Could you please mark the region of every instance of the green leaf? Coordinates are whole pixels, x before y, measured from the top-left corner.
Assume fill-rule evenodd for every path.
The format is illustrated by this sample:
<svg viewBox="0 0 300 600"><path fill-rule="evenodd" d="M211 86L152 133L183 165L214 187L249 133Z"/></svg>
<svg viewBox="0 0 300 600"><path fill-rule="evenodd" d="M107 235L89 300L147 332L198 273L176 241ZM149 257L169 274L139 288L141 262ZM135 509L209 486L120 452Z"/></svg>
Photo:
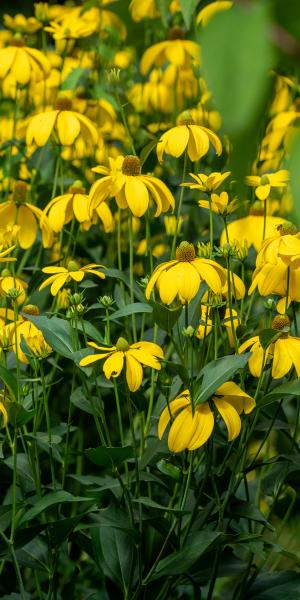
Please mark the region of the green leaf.
<svg viewBox="0 0 300 600"><path fill-rule="evenodd" d="M285 29L300 42L300 3L296 0L283 0L273 0L272 4L275 18L280 28L281 29ZM292 53L296 56L298 49L295 43L292 45L295 47L291 47L291 39L286 40L286 35L282 31L281 40L281 48L284 52L285 48L288 54Z"/></svg>
<svg viewBox="0 0 300 600"><path fill-rule="evenodd" d="M149 302L153 309L153 317L154 321L163 331L170 332L175 324L178 320L181 314L182 310L182 305L174 308L170 308L152 300Z"/></svg>
<svg viewBox="0 0 300 600"><path fill-rule="evenodd" d="M81 410L89 414L94 415L94 414L99 416L102 412L101 408L102 402L99 397L94 397L90 400L86 396L83 391L81 387L78 387L70 396L71 403Z"/></svg>
<svg viewBox="0 0 300 600"><path fill-rule="evenodd" d="M281 600L285 597L289 597L293 600L300 600L300 574L293 571L284 570L286 571L282 571L271 573L264 573L258 576L256 580L252 585L245 596L245 600Z"/></svg>
<svg viewBox="0 0 300 600"><path fill-rule="evenodd" d="M279 338L282 332L277 330L271 329L265 329L260 332L259 336L259 340L262 347L265 350L275 341Z"/></svg>
<svg viewBox="0 0 300 600"><path fill-rule="evenodd" d="M96 561L107 577L108 577L122 588L125 592L128 583L131 577L131 571L134 565L133 563L135 554L135 545L133 539L126 533L119 529L113 527L101 526L96 529L92 530L92 539Z"/></svg>
<svg viewBox="0 0 300 600"><path fill-rule="evenodd" d="M239 134L246 129L259 111L262 100L267 92L269 74L274 62L274 54L269 35L270 20L268 3L249 4L235 6L228 11L215 15L203 31L201 41L201 46L204 74L208 87L212 91L216 106L221 115L222 123L226 133L234 135ZM259 56L259 61L253 58Z"/></svg>
<svg viewBox="0 0 300 600"><path fill-rule="evenodd" d="M260 510L250 503L243 501L238 501L240 502L232 503L229 508L228 512L230 516L249 519L264 524L270 531L274 531L274 529L268 522L265 517L260 511Z"/></svg>
<svg viewBox="0 0 300 600"><path fill-rule="evenodd" d="M137 499L135 499L132 501L154 509L161 511L167 512L171 512L175 514L188 514L188 511L185 511L178 508L171 508L165 505L162 505L151 499L147 497L140 497Z"/></svg>
<svg viewBox="0 0 300 600"><path fill-rule="evenodd" d="M140 158L141 166L142 167L151 153L156 147L158 142L158 138L150 141L142 150L140 154Z"/></svg>
<svg viewBox="0 0 300 600"><path fill-rule="evenodd" d="M61 90L74 90L82 85L86 85L87 80L89 76L90 70L82 67L77 67L71 71L63 82L61 86Z"/></svg>
<svg viewBox="0 0 300 600"><path fill-rule="evenodd" d="M203 403L209 399L213 394L223 383L228 381L235 374L237 370L242 369L247 363L251 353L247 353L242 355L229 355L215 360L207 364L200 373L199 377L203 375L202 383L198 382L197 383L194 389L194 400L195 404Z"/></svg>
<svg viewBox="0 0 300 600"><path fill-rule="evenodd" d="M133 457L133 448L130 446L126 446L122 447L106 447L90 448L85 451L86 456L96 465L105 467L108 466L117 466L121 464L125 461Z"/></svg>
<svg viewBox="0 0 300 600"><path fill-rule="evenodd" d="M74 496L70 493L66 491L60 490L59 491L51 492L47 494L22 516L19 522L20 525L27 523L37 516L42 512L47 510L55 505L65 503L82 502L93 501L93 499L79 496Z"/></svg>
<svg viewBox="0 0 300 600"><path fill-rule="evenodd" d="M116 311L109 316L109 319L112 320L128 316L131 316L132 314L143 313L152 313L153 309L149 304L141 302L137 302L128 305L125 307L121 309ZM103 320L106 320L106 317L103 317Z"/></svg>
<svg viewBox="0 0 300 600"><path fill-rule="evenodd" d="M48 344L52 347L54 351L69 359L75 351L72 338L72 329L69 322L63 319L56 317L49 318L45 316L38 316L26 315L26 318L35 324L42 332Z"/></svg>
<svg viewBox="0 0 300 600"><path fill-rule="evenodd" d="M198 3L198 0L180 0L180 6L184 21L187 28L188 29L190 28L192 19L193 13Z"/></svg>
<svg viewBox="0 0 300 600"><path fill-rule="evenodd" d="M300 150L300 133L294 139L290 153L289 165L290 177L290 182L293 201L293 216L296 224L300 229L300 201L299 178Z"/></svg>
<svg viewBox="0 0 300 600"><path fill-rule="evenodd" d="M169 0L156 0L157 6L161 15L161 18L164 26L167 27L168 25L168 20L169 12L168 10Z"/></svg>
<svg viewBox="0 0 300 600"><path fill-rule="evenodd" d="M260 406L265 406L274 402L280 400L286 396L292 396L292 397L300 395L300 378L294 380L280 385L271 390L267 395L263 396L258 404Z"/></svg>
<svg viewBox="0 0 300 600"><path fill-rule="evenodd" d="M15 378L11 372L4 367L0 365L0 379L2 380L9 390L14 397L17 398L18 394L18 386L16 378Z"/></svg>
<svg viewBox="0 0 300 600"><path fill-rule="evenodd" d="M34 410L26 410L22 405L15 402L10 402L7 406L9 414L9 422L12 423L17 427L21 427L31 420L34 416L36 411Z"/></svg>
<svg viewBox="0 0 300 600"><path fill-rule="evenodd" d="M222 532L205 531L205 530L188 538L186 545L183 549L168 556L159 562L155 570L151 579L156 579L163 576L178 575L187 572L200 557L211 548L222 535Z"/></svg>

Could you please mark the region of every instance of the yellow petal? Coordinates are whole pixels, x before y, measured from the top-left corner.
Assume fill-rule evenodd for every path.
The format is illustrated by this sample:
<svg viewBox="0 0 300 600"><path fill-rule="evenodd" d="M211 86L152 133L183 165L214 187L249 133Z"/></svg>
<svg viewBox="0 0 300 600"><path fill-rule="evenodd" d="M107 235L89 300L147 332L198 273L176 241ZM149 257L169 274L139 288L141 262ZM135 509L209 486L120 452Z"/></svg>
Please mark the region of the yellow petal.
<svg viewBox="0 0 300 600"><path fill-rule="evenodd" d="M158 436L160 440L163 436L164 432L170 420L171 416L175 416L178 411L182 408L187 407L190 403L190 395L187 389L181 395L171 402L165 408L161 413L158 425Z"/></svg>
<svg viewBox="0 0 300 600"><path fill-rule="evenodd" d="M189 129L185 124L180 126L174 127L172 128L163 135L166 136L167 144L166 142L165 152L177 158L183 153L188 143L189 137Z"/></svg>
<svg viewBox="0 0 300 600"><path fill-rule="evenodd" d="M100 354L94 353L96 354L91 354L81 359L79 363L80 366L88 366L88 365L100 360L101 360L107 356L108 356L112 353Z"/></svg>
<svg viewBox="0 0 300 600"><path fill-rule="evenodd" d="M121 372L123 368L124 360L124 353L119 351L116 351L106 360L103 366L103 370L106 378L108 379L111 377L118 377Z"/></svg>
<svg viewBox="0 0 300 600"><path fill-rule="evenodd" d="M135 176L128 176L126 181L125 188L125 194L127 202L130 209L134 216L139 217L143 216L148 209L149 201L149 194L147 189L144 183Z"/></svg>
<svg viewBox="0 0 300 600"><path fill-rule="evenodd" d="M17 225L19 225L20 229L18 233L18 237L21 248L26 249L30 248L34 244L37 234L37 225L36 220L34 216L27 206L21 205L18 210L17 219Z"/></svg>
<svg viewBox="0 0 300 600"><path fill-rule="evenodd" d="M59 138L62 145L71 145L74 143L80 132L80 123L78 119L75 114L70 111L62 111L58 114L56 126Z"/></svg>
<svg viewBox="0 0 300 600"><path fill-rule="evenodd" d="M217 398L213 398L214 403L221 416L224 421L228 431L228 441L232 441L239 435L241 428L241 421L239 415L235 409L229 403L222 399Z"/></svg>
<svg viewBox="0 0 300 600"><path fill-rule="evenodd" d="M35 115L30 121L27 129L26 138L26 143L29 147L34 141L40 147L45 145L48 141L54 127L57 116L59 111L55 110Z"/></svg>
<svg viewBox="0 0 300 600"><path fill-rule="evenodd" d="M125 354L126 366L126 378L129 389L133 392L137 391L141 385L143 376L143 370L140 363L135 358L131 351L127 351Z"/></svg>
<svg viewBox="0 0 300 600"><path fill-rule="evenodd" d="M67 273L65 273L60 275L54 276L55 278L51 286L51 293L54 297L58 292L63 286L67 281L69 278L69 274Z"/></svg>
<svg viewBox="0 0 300 600"><path fill-rule="evenodd" d="M148 366L157 370L161 370L161 366L157 358L153 356L148 352L142 348L138 349L132 348L132 345L128 351L127 350L126 356L128 354L135 358L138 361L146 366Z"/></svg>
<svg viewBox="0 0 300 600"><path fill-rule="evenodd" d="M168 445L170 450L174 452L180 452L188 448L190 441L193 437L196 429L198 420L192 415L192 411L190 405L188 408L184 408L175 418L170 428L168 439Z"/></svg>
<svg viewBox="0 0 300 600"><path fill-rule="evenodd" d="M195 411L195 415L197 415L198 422L197 423L197 427L193 437L190 441L188 447L189 450L194 450L202 446L208 440L212 433L214 425L214 417L212 412L209 406L208 401L202 404L197 406Z"/></svg>

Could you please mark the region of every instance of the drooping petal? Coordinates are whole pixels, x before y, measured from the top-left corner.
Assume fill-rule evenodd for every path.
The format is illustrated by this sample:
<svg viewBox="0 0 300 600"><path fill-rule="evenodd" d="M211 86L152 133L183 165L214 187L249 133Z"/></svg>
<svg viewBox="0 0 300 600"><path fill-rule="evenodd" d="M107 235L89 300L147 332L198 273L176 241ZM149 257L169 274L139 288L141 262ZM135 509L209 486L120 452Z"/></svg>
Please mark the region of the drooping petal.
<svg viewBox="0 0 300 600"><path fill-rule="evenodd" d="M172 128L165 133L162 137L166 136L167 144L166 142L165 152L177 158L183 153L188 143L189 137L189 128L185 125L181 125Z"/></svg>
<svg viewBox="0 0 300 600"><path fill-rule="evenodd" d="M74 143L80 132L80 123L76 115L70 111L63 111L65 110L59 112L57 119L56 127L58 133L59 139L62 145L71 145Z"/></svg>
<svg viewBox="0 0 300 600"><path fill-rule="evenodd" d="M149 201L149 194L146 185L138 177L132 176L128 176L126 181L125 188L125 194L128 205L130 209L134 216L139 217L143 216L148 209Z"/></svg>
<svg viewBox="0 0 300 600"><path fill-rule="evenodd" d="M91 354L81 359L79 363L80 366L87 366L97 361L101 360L107 356L111 355L109 354L111 353L104 354L100 354L94 353L96 354Z"/></svg>
<svg viewBox="0 0 300 600"><path fill-rule="evenodd" d="M211 435L213 430L214 424L214 417L212 412L209 406L208 402L206 402L197 406L195 410L195 415L197 415L198 422L196 430L188 445L188 449L192 451L204 445Z"/></svg>
<svg viewBox="0 0 300 600"><path fill-rule="evenodd" d="M159 264L155 269L147 285L145 293L146 299L149 300L152 291L159 277L164 270L169 268L173 265L177 263L177 260L172 260L174 261L170 261Z"/></svg>
<svg viewBox="0 0 300 600"><path fill-rule="evenodd" d="M170 402L168 406L165 407L160 416L158 427L158 436L160 440L163 436L164 432L171 418L171 416L174 417L178 411L182 408L186 407L191 403L190 396L188 390L183 391L176 399Z"/></svg>
<svg viewBox="0 0 300 600"><path fill-rule="evenodd" d="M175 418L170 428L168 439L168 445L170 450L174 452L180 452L188 448L190 441L193 437L197 427L198 420L193 416L192 411L190 406L183 409Z"/></svg>
<svg viewBox="0 0 300 600"><path fill-rule="evenodd" d="M127 351L125 354L126 368L126 380L130 391L134 392L138 390L141 385L143 376L143 370L140 362L136 359L131 351Z"/></svg>
<svg viewBox="0 0 300 600"><path fill-rule="evenodd" d="M34 244L37 234L37 229L38 229L36 220L34 216L28 207L24 205L21 205L18 210L17 217L17 225L21 226L18 233L18 237L21 248L26 249L30 248Z"/></svg>
<svg viewBox="0 0 300 600"><path fill-rule="evenodd" d="M123 368L124 360L124 353L120 351L116 351L108 358L106 360L103 366L103 370L106 378L108 379L111 377L118 377L121 372Z"/></svg>
<svg viewBox="0 0 300 600"><path fill-rule="evenodd" d="M239 435L241 428L241 420L238 413L233 406L227 402L223 399L213 397L213 400L216 407L221 416L224 421L228 431L228 441L232 441Z"/></svg>
<svg viewBox="0 0 300 600"><path fill-rule="evenodd" d="M55 276L54 275L55 279L53 282L51 286L51 293L54 297L58 292L64 285L68 280L69 278L69 273L63 273L63 274Z"/></svg>
<svg viewBox="0 0 300 600"><path fill-rule="evenodd" d="M281 340L286 343L285 344L286 352L288 353L291 360L295 367L297 373L298 379L300 376L300 339L298 338L289 337L289 338Z"/></svg>
<svg viewBox="0 0 300 600"><path fill-rule="evenodd" d="M48 141L54 127L57 116L59 111L55 110L36 115L33 117L31 119L28 126L26 136L26 144L29 146L34 142L41 147L45 145Z"/></svg>
<svg viewBox="0 0 300 600"><path fill-rule="evenodd" d="M137 349L130 347L130 348L127 352L127 354L131 355L133 357L138 361L144 365L159 370L161 369L161 366L157 358L155 357L145 350L141 348Z"/></svg>
<svg viewBox="0 0 300 600"><path fill-rule="evenodd" d="M164 358L164 353L161 347L157 344L152 342L146 341L141 341L135 343L131 345L131 348L140 348L145 350L149 353L160 358Z"/></svg>

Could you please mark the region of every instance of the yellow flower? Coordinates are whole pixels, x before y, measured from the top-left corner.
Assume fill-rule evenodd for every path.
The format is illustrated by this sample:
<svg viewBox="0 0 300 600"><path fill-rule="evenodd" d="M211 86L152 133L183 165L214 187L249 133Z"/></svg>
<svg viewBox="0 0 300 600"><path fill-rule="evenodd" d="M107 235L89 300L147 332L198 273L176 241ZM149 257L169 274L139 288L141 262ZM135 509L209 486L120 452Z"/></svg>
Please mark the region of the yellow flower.
<svg viewBox="0 0 300 600"><path fill-rule="evenodd" d="M160 16L160 14L156 6L155 0L131 0L129 7L129 10L131 14L132 19L136 22L140 22L143 18L152 18L150 19L156 18Z"/></svg>
<svg viewBox="0 0 300 600"><path fill-rule="evenodd" d="M216 134L208 128L194 124L194 120L187 118L183 118L180 124L163 133L157 145L157 156L160 163L162 162L164 153L166 153L177 158L182 155L186 148L189 157L191 161L197 161L207 154L209 150L210 144L212 144L218 156L222 153L222 145L220 140Z"/></svg>
<svg viewBox="0 0 300 600"><path fill-rule="evenodd" d="M187 68L196 63L199 63L200 55L198 44L190 40L183 40L184 32L180 27L172 27L169 33L169 39L155 44L146 50L142 57L140 64L140 70L142 75L146 75L152 66L160 67L167 61L181 68Z"/></svg>
<svg viewBox="0 0 300 600"><path fill-rule="evenodd" d="M173 196L165 184L157 178L150 175L145 175L141 174L140 160L137 156L129 156L124 157L120 156L115 159L109 158L110 167L100 166L93 168L93 172L99 173L105 176L101 179L96 181L90 190L91 210L96 209L102 202L114 196L118 205L122 209L129 208L134 216L140 217L146 213L151 198L156 205L156 211L154 216L159 216L162 212L166 212L170 207L174 209L175 201Z"/></svg>
<svg viewBox="0 0 300 600"><path fill-rule="evenodd" d="M144 83L135 83L130 89L127 94L130 101L136 109L138 111L144 111L151 114L154 111L159 111L163 113L169 114L172 108L173 99L172 98L172 88L165 83L163 73L159 70L153 68L148 80Z"/></svg>
<svg viewBox="0 0 300 600"><path fill-rule="evenodd" d="M62 230L64 225L68 223L74 218L81 223L90 221L89 204L89 200L88 195L86 195L81 181L77 180L69 187L68 193L56 197L51 200L45 208L44 212L48 217L50 225L54 232L57 233Z"/></svg>
<svg viewBox="0 0 300 600"><path fill-rule="evenodd" d="M27 184L22 181L15 181L13 188L12 199L0 204L0 219L2 227L8 227L13 228L17 225L16 240L22 249L29 249L34 243L36 239L39 226L41 230L43 247L47 248L51 247L53 238L53 233L49 223L48 219L42 210L26 201L27 191Z"/></svg>
<svg viewBox="0 0 300 600"><path fill-rule="evenodd" d="M72 260L68 262L67 268L63 267L57 267L53 266L45 267L41 270L44 273L52 275L45 280L39 288L40 291L51 284L51 293L54 297L62 287L67 283L72 280L78 283L82 281L86 274L93 274L101 279L105 279L105 275L100 271L96 271L95 267L103 267L103 265L92 263L80 268L76 261Z"/></svg>
<svg viewBox="0 0 300 600"><path fill-rule="evenodd" d="M26 47L21 39L17 39L13 38L10 42L10 46L0 49L0 79L4 79L11 74L16 82L20 85L26 85L33 80L38 82L46 78L50 71L50 64L47 58L38 49Z"/></svg>
<svg viewBox="0 0 300 600"><path fill-rule="evenodd" d="M77 112L72 111L72 102L67 98L57 98L55 110L51 110L37 114L30 119L26 134L26 143L29 147L34 143L41 147L47 143L52 133L57 142L62 145L71 146L81 138L87 147L94 148L98 140L98 133L93 123L85 116Z"/></svg>
<svg viewBox="0 0 300 600"><path fill-rule="evenodd" d="M163 410L160 417L158 427L158 435L161 440L166 428L170 421L172 416L172 422L168 436L168 443L169 449L173 452L180 452L184 450L195 450L204 445L211 435L213 431L215 421L214 414L208 401L198 405L193 409L191 398L189 391L185 390ZM256 406L255 400L237 385L233 382L229 381L218 388L212 398L212 406L217 409L226 426L228 433L228 441L233 441L239 435L241 428L241 423L240 414L244 413L249 414Z"/></svg>
<svg viewBox="0 0 300 600"><path fill-rule="evenodd" d="M4 427L6 427L8 423L8 412L6 407L7 401L7 397L3 391L1 392L0 393L0 412L2 415L2 422L1 426Z"/></svg>
<svg viewBox="0 0 300 600"><path fill-rule="evenodd" d="M225 217L227 215L232 213L237 207L237 200L230 200L228 193L223 191L219 195L214 193L211 194L211 201L204 199L199 200L198 204L201 208L205 208Z"/></svg>
<svg viewBox="0 0 300 600"><path fill-rule="evenodd" d="M27 289L28 285L27 283L18 277L13 276L8 268L2 270L0 278L0 296L7 296L11 289L16 289L19 293L18 297L17 297L16 301L18 305L22 304L25 300L26 294L25 290Z"/></svg>
<svg viewBox="0 0 300 600"><path fill-rule="evenodd" d="M13 324L10 324L11 328L12 338L12 349L20 361L25 364L28 364L28 359L21 347L22 338L24 338L26 344L36 357L43 358L47 356L52 352L52 348L47 344L41 331L31 322L25 319L22 319L16 322L16 329Z"/></svg>
<svg viewBox="0 0 300 600"><path fill-rule="evenodd" d="M87 366L99 360L106 359L103 365L104 374L107 379L118 377L122 371L124 366L124 360L126 367L126 380L130 391L134 392L138 390L142 384L143 374L142 366L148 366L157 370L161 369L160 361L164 356L162 349L155 343L145 341L141 341L130 345L124 338L120 337L117 341L116 345L111 347L99 346L93 342L88 343L89 346L102 352L87 356L80 361L80 366Z"/></svg>
<svg viewBox="0 0 300 600"><path fill-rule="evenodd" d="M18 13L13 16L6 14L3 15L3 21L5 26L13 31L23 33L34 33L40 29L41 25L36 18L32 17L27 18L22 14Z"/></svg>
<svg viewBox="0 0 300 600"><path fill-rule="evenodd" d="M183 304L190 302L198 292L202 280L217 294L221 295L222 291L222 286L226 283L225 270L214 261L207 259L196 257L193 245L187 242L183 241L176 250L176 259L158 265L151 276L146 289L146 297L148 301L155 284L157 286L161 300L168 305L171 304L177 295Z"/></svg>
<svg viewBox="0 0 300 600"><path fill-rule="evenodd" d="M269 197L272 187L286 187L288 181L289 175L287 170L280 170L276 173L271 173L265 174L261 176L246 176L246 183L250 186L255 187L255 194L259 200L265 200Z"/></svg>
<svg viewBox="0 0 300 600"><path fill-rule="evenodd" d="M219 188L222 183L230 176L231 172L229 171L223 173L217 172L213 172L208 175L201 173L197 174L189 173L189 174L197 183L190 182L192 183L183 183L180 185L188 187L191 189L197 189L204 192L209 194Z"/></svg>
<svg viewBox="0 0 300 600"><path fill-rule="evenodd" d="M211 3L203 8L198 14L196 20L197 25L201 24L205 27L209 22L213 16L218 13L229 9L233 6L233 2L230 0L218 0Z"/></svg>
<svg viewBox="0 0 300 600"><path fill-rule="evenodd" d="M0 245L0 263L3 262L15 262L16 260L16 258L10 257L7 255L10 254L15 248L15 246L12 246L8 248L4 248L3 245Z"/></svg>
<svg viewBox="0 0 300 600"><path fill-rule="evenodd" d="M229 243L232 244L236 241L243 244L246 243L248 248L253 245L256 251L259 251L263 243L264 221L264 212L263 207L259 206L255 203L250 210L250 214L247 216L233 221L227 225ZM266 217L265 238L273 236L277 228L282 222L282 218L269 215ZM224 229L221 235L220 242L221 247L228 242L227 239L226 230Z"/></svg>
<svg viewBox="0 0 300 600"><path fill-rule="evenodd" d="M276 379L284 377L294 365L298 379L300 376L300 339L289 335L290 321L288 315L276 315L272 322L272 327L275 335L276 331L281 332L280 336L269 346L265 352L265 363L267 358L271 358L273 362L272 367L272 377ZM252 375L256 377L260 376L263 365L263 360L264 352L260 344L258 336L255 336L240 346L239 351L241 353L250 348L252 355L248 363Z"/></svg>
<svg viewBox="0 0 300 600"><path fill-rule="evenodd" d="M177 218L174 214L170 216L165 216L164 219L164 223L166 234L169 236L174 236L176 231L180 234L181 229L183 222L183 218L184 217L180 216L177 223Z"/></svg>

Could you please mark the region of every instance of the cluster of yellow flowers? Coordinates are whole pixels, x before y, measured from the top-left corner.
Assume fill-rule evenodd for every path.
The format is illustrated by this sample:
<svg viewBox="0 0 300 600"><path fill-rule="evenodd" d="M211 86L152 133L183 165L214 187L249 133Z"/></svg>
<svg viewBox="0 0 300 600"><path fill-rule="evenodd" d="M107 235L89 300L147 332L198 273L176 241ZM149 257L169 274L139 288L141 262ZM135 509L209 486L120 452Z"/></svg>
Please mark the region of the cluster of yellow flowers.
<svg viewBox="0 0 300 600"><path fill-rule="evenodd" d="M120 18L104 2L90 6L65 6L36 3L33 17L5 15L0 38L0 84L2 96L15 107L1 117L2 199L0 206L2 261L5 265L0 277L1 313L0 343L2 352L13 351L17 359L27 365L29 359L22 345L23 337L33 356L45 359L52 350L37 326L26 317L40 311L29 303L35 288L26 276L26 266L35 255L34 270L50 276L39 284L39 292L50 286L55 311L68 307L68 290L75 291L87 275L107 282L106 270L116 265L122 271L129 250L130 302L134 303L134 274L144 277L145 299L153 304L158 298L169 307L184 305L189 328L188 306L200 292L200 312L194 333L200 349L212 332L237 353L251 348L250 371L254 377L259 377L265 364L272 360L272 377L281 378L294 366L300 376L299 339L290 335L290 320L286 313L292 303L300 301L300 239L296 229L283 218L291 206L288 171L281 168L299 114L294 95L297 83L280 75L257 161L245 182L251 192L245 204L235 194L235 182L229 171L217 170L224 146L230 151L227 140L220 140L221 120L201 72L199 44L185 37L184 30L174 22L166 39L155 42L144 52L137 67L135 49L126 45L126 29ZM168 446L174 452L201 447L213 432L215 407L225 421L230 441L240 433L240 413L253 411L255 400L231 380L218 388L210 401L194 407L191 390L184 390L162 413L159 423L160 438L172 418ZM114 346L88 343L101 352L81 358L81 367L105 359L103 370L107 379L118 377L125 367L128 389L134 393L142 386L144 366L160 371L165 351L156 342L138 340L134 314L130 341L120 336ZM276 295L278 315L273 318L272 328L280 333L266 350L256 335L240 344L236 329L246 323L246 286L245 266L253 251L258 253L249 294ZM159 8L154 0L131 0L129 10L133 21L159 17ZM198 27L205 27L215 12L231 9L233 2L214 2L200 11L197 18ZM179 1L171 2L170 14L175 16L181 10ZM202 236L197 252L194 244L181 238L190 235L197 240ZM97 251L98 236L108 254ZM183 175L178 175L176 159L183 163ZM241 207L247 214L237 219L233 215ZM100 42L100 51L93 49L93 36ZM190 214L183 198L189 193ZM153 269L153 258L164 259ZM165 217L161 229L162 213L175 212ZM197 218L194 234L190 223ZM189 167L192 181L186 181ZM106 44L110 35L110 53ZM128 82L124 69L131 74Z"/></svg>

